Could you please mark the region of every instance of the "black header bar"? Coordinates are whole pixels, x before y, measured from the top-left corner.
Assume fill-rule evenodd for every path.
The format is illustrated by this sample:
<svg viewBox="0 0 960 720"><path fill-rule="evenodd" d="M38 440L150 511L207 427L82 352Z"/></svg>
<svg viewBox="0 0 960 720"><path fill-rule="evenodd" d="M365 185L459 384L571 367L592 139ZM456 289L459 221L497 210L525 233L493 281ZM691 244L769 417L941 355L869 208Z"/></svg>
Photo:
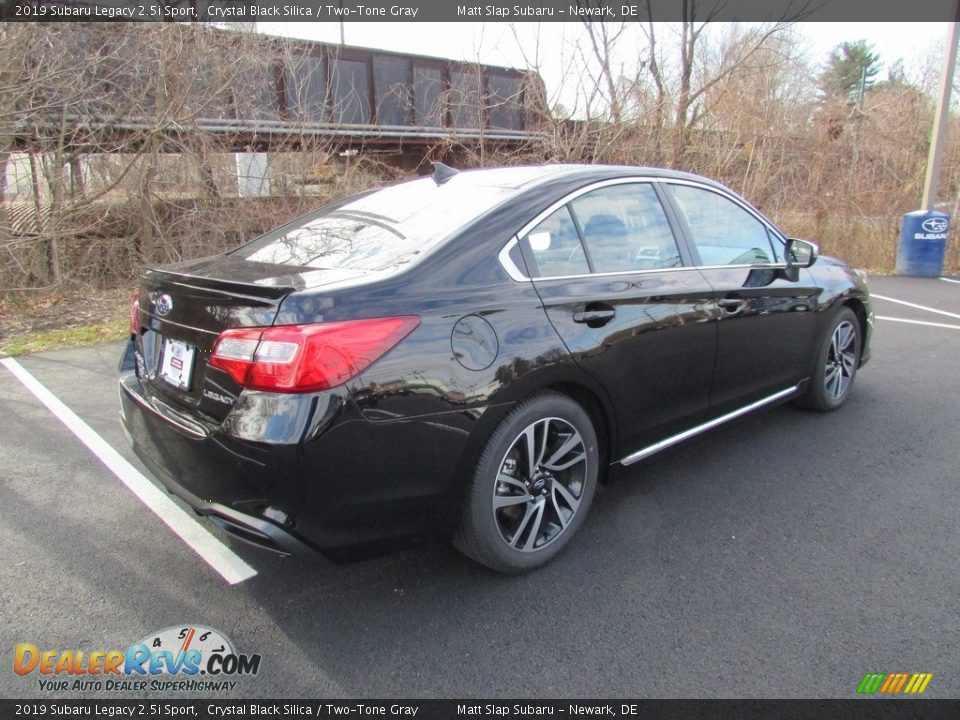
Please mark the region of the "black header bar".
<svg viewBox="0 0 960 720"><path fill-rule="evenodd" d="M673 720L746 720L773 718L780 720L811 719L850 720L920 718L927 720L960 717L960 700L889 699L883 700L610 700L599 699L555 700L334 700L306 699L222 700L218 699L64 700L49 697L32 700L0 700L0 718L61 718L65 717L134 718L141 720L159 720L191 718L252 718L281 717L289 720L343 718L366 720L373 718L428 720L458 720L462 718L505 718L510 720L541 718L612 718L619 720L666 718Z"/></svg>
<svg viewBox="0 0 960 720"><path fill-rule="evenodd" d="M0 21L100 21L207 22L302 21L307 22L440 21L579 22L585 20L620 21L679 21L692 11L693 19L699 21L953 21L956 7L956 0L913 0L907 4L899 0L696 0L533 0L366 0L359 2L349 0L0 0Z"/></svg>

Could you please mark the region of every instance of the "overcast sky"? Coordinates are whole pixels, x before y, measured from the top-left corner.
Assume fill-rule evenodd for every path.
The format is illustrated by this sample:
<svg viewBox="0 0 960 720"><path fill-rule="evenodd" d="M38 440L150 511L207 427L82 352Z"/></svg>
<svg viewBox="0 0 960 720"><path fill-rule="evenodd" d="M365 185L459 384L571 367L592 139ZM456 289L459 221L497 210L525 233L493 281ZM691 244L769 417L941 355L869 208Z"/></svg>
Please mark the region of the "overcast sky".
<svg viewBox="0 0 960 720"><path fill-rule="evenodd" d="M523 57L508 23L497 22L421 23L348 23L343 24L347 44L401 51L498 64L523 66ZM837 23L798 23L795 28L807 41L811 59L821 63L831 48L843 41L865 39L874 45L886 65L902 59L908 68L925 58L929 47L942 47L948 30L949 23L883 23L879 22ZM258 30L265 33L333 42L339 42L339 23L317 22L313 23L258 23ZM578 23L518 23L517 28L528 42L538 25L543 44L558 45L580 33L582 29Z"/></svg>
<svg viewBox="0 0 960 720"><path fill-rule="evenodd" d="M551 105L559 102L571 109L578 104L574 78L577 74L578 61L572 48L585 31L580 23L550 22L546 23L464 22L451 23L377 22L347 23L343 24L346 44L523 68L539 55L539 64ZM949 23L797 23L792 30L804 39L800 44L809 62L816 67L821 66L832 48L843 41L867 40L879 54L884 67L876 79L886 79L888 68L901 59L909 79L919 82L926 68L930 88L931 67L937 79ZM296 23L257 23L257 30L262 33L339 43L340 23L332 22ZM677 36L676 24L667 24L658 33L658 42L662 48ZM620 60L626 67L634 62L631 45L622 43ZM711 32L723 32L720 23ZM634 46L641 40L637 37L630 40Z"/></svg>

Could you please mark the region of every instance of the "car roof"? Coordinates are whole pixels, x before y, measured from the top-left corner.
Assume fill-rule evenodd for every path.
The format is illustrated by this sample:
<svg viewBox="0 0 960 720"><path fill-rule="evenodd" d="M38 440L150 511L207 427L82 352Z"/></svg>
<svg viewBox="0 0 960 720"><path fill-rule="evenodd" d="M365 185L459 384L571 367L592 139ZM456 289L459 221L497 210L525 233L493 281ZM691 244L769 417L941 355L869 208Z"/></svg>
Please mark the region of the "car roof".
<svg viewBox="0 0 960 720"><path fill-rule="evenodd" d="M550 165L512 166L463 170L456 176L460 182L477 185L524 189L552 180L581 177L588 181L622 177L639 176L672 179L690 180L718 187L724 187L708 178L677 170L639 166L568 164L554 164Z"/></svg>

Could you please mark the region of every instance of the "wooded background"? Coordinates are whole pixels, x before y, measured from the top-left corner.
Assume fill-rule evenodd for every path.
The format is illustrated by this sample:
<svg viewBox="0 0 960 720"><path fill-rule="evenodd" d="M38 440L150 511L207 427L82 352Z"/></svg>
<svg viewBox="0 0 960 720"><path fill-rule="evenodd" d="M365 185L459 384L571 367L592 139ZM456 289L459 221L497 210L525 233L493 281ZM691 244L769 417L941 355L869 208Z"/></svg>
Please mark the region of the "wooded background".
<svg viewBox="0 0 960 720"><path fill-rule="evenodd" d="M899 64L883 74L875 51L854 37L825 58L804 58L802 39L789 24L716 26L692 20L684 23L587 23L570 56L563 81L576 89L573 105L560 106L558 90L539 83L540 59L531 51L518 97L494 96L485 80L474 93L444 86L444 112L478 118L472 130L446 127L445 136L393 153L361 139L347 145L335 135L321 136L293 123L281 141L269 144L265 191L245 197L234 145L200 121L224 114L263 122L263 98L248 90L254 77L268 83L306 61L304 45L235 30L164 24L0 25L0 283L2 294L49 292L71 287L116 287L131 283L142 266L211 254L231 247L328 200L412 175L436 159L462 167L559 162L607 163L673 167L713 177L741 193L790 234L818 241L823 251L875 272L893 270L901 215L919 208L940 62L935 55L910 78ZM956 214L960 184L960 120L951 116L938 208ZM525 140L497 142L491 118L508 105L524 115ZM960 270L960 254L953 230L948 248L947 271Z"/></svg>

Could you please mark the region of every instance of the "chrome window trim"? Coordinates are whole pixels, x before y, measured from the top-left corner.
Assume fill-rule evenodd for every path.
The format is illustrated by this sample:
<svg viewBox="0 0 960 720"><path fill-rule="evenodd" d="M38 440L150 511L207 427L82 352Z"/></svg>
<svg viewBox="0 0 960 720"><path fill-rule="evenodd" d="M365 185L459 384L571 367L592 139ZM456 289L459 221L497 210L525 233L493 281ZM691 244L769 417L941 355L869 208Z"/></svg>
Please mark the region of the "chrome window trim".
<svg viewBox="0 0 960 720"><path fill-rule="evenodd" d="M578 189L570 193L560 200L552 204L524 226L514 236L521 239L550 215L564 205L591 191L611 186L627 184L648 183L656 182L656 178L643 176L625 178L617 178L600 181Z"/></svg>
<svg viewBox="0 0 960 720"><path fill-rule="evenodd" d="M498 256L499 262L510 278L517 282L523 282L530 281L530 278L526 277L521 269L517 267L510 256L510 252L520 244L518 238L514 235L501 250Z"/></svg>
<svg viewBox="0 0 960 720"><path fill-rule="evenodd" d="M720 265L704 265L643 269L597 273L538 277L534 278L529 277L513 263L509 256L510 251L517 246L522 238L553 213L568 203L589 192L606 187L626 184L653 183L686 185L713 192L726 198L742 208L759 222L785 246L786 237L768 221L743 201L728 192L701 182L681 179L647 176L631 176L600 181L575 190L549 206L520 229L504 246L498 255L498 260L505 271L515 282L544 281L605 277L721 268L782 269L786 267L786 263Z"/></svg>
<svg viewBox="0 0 960 720"><path fill-rule="evenodd" d="M697 268L690 266L680 266L678 267L641 269L622 271L612 271L608 272L558 276L546 276L534 278L523 278L528 281L534 280L539 281L566 280L571 279L596 278L611 277L617 276L645 274L671 272L696 270Z"/></svg>
<svg viewBox="0 0 960 720"><path fill-rule="evenodd" d="M689 186L715 193L739 206L760 223L766 230L777 238L785 248L787 239L775 226L757 211L744 201L729 192L725 192L705 184L681 179L664 178L660 181L664 184L673 184ZM707 265L697 266L702 268L729 267L740 267L738 266L718 264L720 265ZM776 264L776 267L786 267L785 264Z"/></svg>
<svg viewBox="0 0 960 720"><path fill-rule="evenodd" d="M788 397L796 393L799 389L799 384L785 389L747 405L660 441L628 455L618 462L622 465L627 466L632 464L690 438L777 401Z"/></svg>
<svg viewBox="0 0 960 720"><path fill-rule="evenodd" d="M653 268L622 271L615 271L600 273L593 273L559 276L546 276L534 278L523 277L523 281L545 281L590 278L671 272L715 269L720 268L765 270L766 269L782 269L787 266L781 264L744 264L738 265L694 266L685 266L662 268ZM511 242L518 243L517 239L513 238Z"/></svg>

